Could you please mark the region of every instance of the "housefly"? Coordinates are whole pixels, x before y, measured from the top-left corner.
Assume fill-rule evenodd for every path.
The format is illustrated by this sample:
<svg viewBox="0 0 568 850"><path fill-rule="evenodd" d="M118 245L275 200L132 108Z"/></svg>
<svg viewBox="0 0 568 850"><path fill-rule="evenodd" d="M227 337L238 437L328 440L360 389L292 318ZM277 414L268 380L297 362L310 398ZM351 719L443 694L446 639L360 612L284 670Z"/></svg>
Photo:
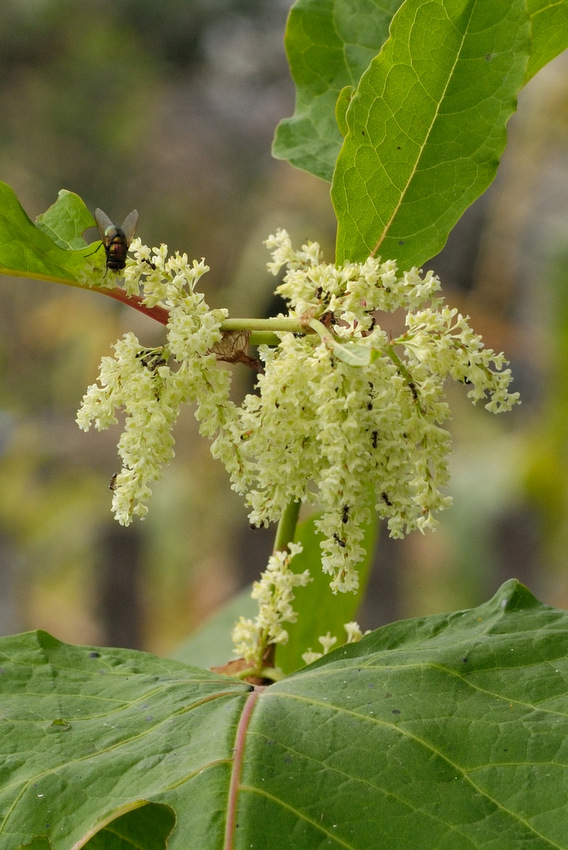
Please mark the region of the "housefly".
<svg viewBox="0 0 568 850"><path fill-rule="evenodd" d="M121 227L116 226L102 210L97 208L94 214L95 219L106 254L106 267L112 271L118 271L124 268L127 252L135 233L139 217L138 213L135 209L127 216Z"/></svg>

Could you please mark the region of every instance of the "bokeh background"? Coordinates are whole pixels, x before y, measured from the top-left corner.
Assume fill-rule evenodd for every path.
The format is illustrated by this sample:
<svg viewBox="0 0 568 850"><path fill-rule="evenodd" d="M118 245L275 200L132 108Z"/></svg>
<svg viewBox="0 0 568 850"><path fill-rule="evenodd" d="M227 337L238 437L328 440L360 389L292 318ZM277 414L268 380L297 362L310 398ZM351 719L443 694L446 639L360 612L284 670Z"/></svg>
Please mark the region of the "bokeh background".
<svg viewBox="0 0 568 850"><path fill-rule="evenodd" d="M210 306L228 306L233 316L262 316L271 312L274 281L266 272L263 239L279 225L287 228L297 244L306 238L320 240L329 259L333 257L334 221L327 185L270 157L270 145L276 123L293 111L294 95L282 45L289 0L118 0L4 0L0 5L0 179L12 186L32 219L54 202L60 187L79 193L91 209L100 206L119 224L133 207L140 212L139 235L151 246L162 242L208 262L212 270L203 281ZM151 321L97 295L52 284L0 277L0 634L42 627L64 641L130 646L168 654L228 598L258 575L271 548L271 533L250 531L241 501L229 490L224 470L210 459L208 443L198 438L191 408L185 411L176 430L176 459L155 489L148 519L123 529L111 517L108 481L117 470L117 431L82 434L73 421L84 390L96 378L99 360L118 336L131 329L148 345L161 342L160 330ZM469 315L489 346L507 352L524 405L501 418L470 406L461 387L451 389L454 441L452 494L455 500L436 533L392 542L382 533L361 622L368 629L399 618L473 606L487 599L506 578L519 577L542 601L568 608L568 64L565 54L540 73L521 94L518 113L510 122L510 141L493 187L465 214L442 253L429 264L441 275L447 299ZM252 376L236 369L235 393L248 391Z"/></svg>

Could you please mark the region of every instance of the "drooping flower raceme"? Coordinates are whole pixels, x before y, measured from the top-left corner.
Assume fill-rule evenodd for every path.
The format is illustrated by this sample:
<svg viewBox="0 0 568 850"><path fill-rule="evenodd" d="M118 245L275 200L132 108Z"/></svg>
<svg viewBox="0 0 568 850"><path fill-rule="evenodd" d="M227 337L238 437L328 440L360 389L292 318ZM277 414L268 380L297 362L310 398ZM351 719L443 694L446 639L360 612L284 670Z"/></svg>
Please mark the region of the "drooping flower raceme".
<svg viewBox="0 0 568 850"><path fill-rule="evenodd" d="M194 286L208 267L176 255L168 259L165 247L150 250L136 240L124 274L126 291L141 296L149 307L160 305L169 311L166 345L149 351L130 333L115 346L115 358L104 358L98 383L88 389L78 416L79 426L103 428L115 421L115 408L124 408L127 423L118 448L124 464L114 483L114 508L117 518L126 525L135 514L144 516L151 485L173 453L172 427L182 402L195 402L201 433L213 439L212 453L226 465L234 489L245 496L251 523L260 526L279 520L290 501L316 503L322 512L317 524L322 536L322 564L336 592L357 588L356 566L363 556L363 529L375 510L386 521L392 537L400 537L414 529L434 529L437 514L451 503L446 492L451 437L443 426L450 414L443 387L448 376L465 384L472 402L483 400L490 412L509 410L520 398L509 390L511 374L502 355L485 348L464 317L443 303L438 277L415 269L399 274L395 262L372 258L338 267L323 262L317 242L295 250L286 231L280 230L266 241L273 254L268 269L274 274L286 269L277 291L288 303L289 315L268 320L266 329L276 331L275 344L259 346L260 370L255 388L238 407L229 398L229 370L217 364L226 313L210 310ZM378 324L381 312L406 311L406 328L393 339Z"/></svg>
<svg viewBox="0 0 568 850"><path fill-rule="evenodd" d="M282 644L288 641L288 633L282 624L286 622L296 622L297 615L292 606L295 587L304 586L312 580L308 569L298 574L290 569L290 560L302 551L301 544L289 543L286 551L277 551L269 559L266 570L262 574L260 580L253 583L252 598L259 602L259 614L253 619L240 617L233 630L233 642L235 646L235 652L257 667L262 667L262 654L267 644Z"/></svg>
<svg viewBox="0 0 568 850"><path fill-rule="evenodd" d="M174 455L172 429L178 417L181 403L197 402L196 416L201 419L203 434L210 435L224 423L223 414L228 398L230 375L229 370L217 368L216 357L210 350L221 337L220 326L226 311L210 311L201 293L195 292L195 285L208 268L203 261L190 263L185 255L168 258L165 245L151 252L136 239L132 246L136 260L129 260L124 273L124 287L129 294L143 294L143 303L150 308L159 305L168 310L167 344L153 349L144 348L133 333L128 333L114 345L115 356L102 358L98 383L88 387L77 417L78 426L87 431L92 423L99 431L117 422L116 410L124 409L125 425L118 447L123 469L112 479L113 511L120 524L129 525L135 515L142 518L148 513L147 502L151 494L150 485L160 477L164 466Z"/></svg>

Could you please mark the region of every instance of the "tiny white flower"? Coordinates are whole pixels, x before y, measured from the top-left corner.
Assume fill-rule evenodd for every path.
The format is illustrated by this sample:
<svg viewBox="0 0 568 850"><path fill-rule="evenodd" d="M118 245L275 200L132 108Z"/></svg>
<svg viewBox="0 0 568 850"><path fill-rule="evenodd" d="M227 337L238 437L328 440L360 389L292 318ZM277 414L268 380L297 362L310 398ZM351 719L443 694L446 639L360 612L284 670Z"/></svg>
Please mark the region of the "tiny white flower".
<svg viewBox="0 0 568 850"><path fill-rule="evenodd" d="M307 666L308 665L319 659L324 655L320 652L315 652L310 649L300 655Z"/></svg>
<svg viewBox="0 0 568 850"><path fill-rule="evenodd" d="M356 621L352 621L344 624L344 628L346 632L347 636L346 642L349 643L357 642L363 637L363 633L359 625Z"/></svg>
<svg viewBox="0 0 568 850"><path fill-rule="evenodd" d="M323 655L327 654L330 650L337 642L337 637L332 636L329 631L326 634L326 635L318 637L318 641L319 641L323 648Z"/></svg>

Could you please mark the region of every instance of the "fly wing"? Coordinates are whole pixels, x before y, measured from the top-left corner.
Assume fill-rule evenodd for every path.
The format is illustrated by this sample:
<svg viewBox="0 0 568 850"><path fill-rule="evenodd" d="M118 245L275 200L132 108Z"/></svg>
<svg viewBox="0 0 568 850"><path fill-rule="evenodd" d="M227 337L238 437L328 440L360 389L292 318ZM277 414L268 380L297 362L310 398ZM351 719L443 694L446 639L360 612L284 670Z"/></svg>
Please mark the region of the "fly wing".
<svg viewBox="0 0 568 850"><path fill-rule="evenodd" d="M94 216L101 239L105 245L107 243L106 236L106 232L109 227L114 229L114 224L106 214L99 207L95 211Z"/></svg>
<svg viewBox="0 0 568 850"><path fill-rule="evenodd" d="M132 210L129 214L124 221L121 228L124 233L128 247L134 237L138 222L139 218L139 214L136 210Z"/></svg>

